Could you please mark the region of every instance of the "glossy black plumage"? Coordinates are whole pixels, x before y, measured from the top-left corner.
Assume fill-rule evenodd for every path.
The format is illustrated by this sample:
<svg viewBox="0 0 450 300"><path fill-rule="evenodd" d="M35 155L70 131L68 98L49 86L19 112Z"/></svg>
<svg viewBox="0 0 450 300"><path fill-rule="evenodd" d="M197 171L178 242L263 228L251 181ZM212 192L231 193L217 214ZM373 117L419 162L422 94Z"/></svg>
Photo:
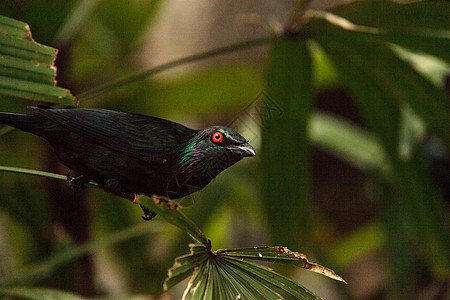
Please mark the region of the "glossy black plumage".
<svg viewBox="0 0 450 300"><path fill-rule="evenodd" d="M18 114L0 113L0 124L6 124L42 137L49 141L61 162L73 170L98 183L108 191L127 198L133 194L161 195L176 199L202 189L219 173L244 157L256 155L254 150L241 135L227 127L215 126L200 130L194 130L174 122L147 116L100 109L55 109L32 107L33 114ZM219 142L213 135L224 138Z"/></svg>

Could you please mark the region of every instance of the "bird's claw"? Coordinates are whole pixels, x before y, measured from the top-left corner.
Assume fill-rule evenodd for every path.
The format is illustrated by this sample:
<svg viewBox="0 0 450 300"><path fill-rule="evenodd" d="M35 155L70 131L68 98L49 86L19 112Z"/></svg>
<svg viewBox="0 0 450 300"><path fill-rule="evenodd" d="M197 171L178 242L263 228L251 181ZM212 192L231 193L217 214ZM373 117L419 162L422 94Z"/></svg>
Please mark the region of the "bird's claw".
<svg viewBox="0 0 450 300"><path fill-rule="evenodd" d="M151 220L155 217L156 217L157 214L154 212L146 208L141 205L141 209L143 210L144 214L144 216L142 216L142 219L146 221L150 221Z"/></svg>
<svg viewBox="0 0 450 300"><path fill-rule="evenodd" d="M82 175L76 177L72 177L71 175L71 171L69 170L67 174L67 181L69 185L72 190L80 190L88 188L86 184L89 183L90 180L86 177L83 175Z"/></svg>

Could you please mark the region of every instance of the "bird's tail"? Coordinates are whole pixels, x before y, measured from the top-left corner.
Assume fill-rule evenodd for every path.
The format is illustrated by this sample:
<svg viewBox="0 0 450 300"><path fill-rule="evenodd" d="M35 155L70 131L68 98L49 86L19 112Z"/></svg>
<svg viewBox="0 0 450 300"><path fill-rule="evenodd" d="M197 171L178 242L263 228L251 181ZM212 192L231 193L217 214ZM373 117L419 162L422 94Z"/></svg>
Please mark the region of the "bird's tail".
<svg viewBox="0 0 450 300"><path fill-rule="evenodd" d="M30 114L24 114L8 113L0 112L0 124L2 124L14 127L25 131L29 131L36 127L36 125L42 124L42 120L41 120L34 115Z"/></svg>

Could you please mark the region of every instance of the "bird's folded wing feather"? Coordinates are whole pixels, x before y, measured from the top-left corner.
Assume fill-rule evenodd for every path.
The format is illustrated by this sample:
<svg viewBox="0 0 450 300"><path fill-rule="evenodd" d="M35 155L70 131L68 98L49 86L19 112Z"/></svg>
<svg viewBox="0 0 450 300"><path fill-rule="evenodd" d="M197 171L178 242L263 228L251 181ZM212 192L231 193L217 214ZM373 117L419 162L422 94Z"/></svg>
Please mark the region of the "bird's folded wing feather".
<svg viewBox="0 0 450 300"><path fill-rule="evenodd" d="M191 135L195 131L180 124L165 120L147 116L132 114L101 109L55 109L30 107L36 112L72 132L103 146L119 152L128 156L134 157L147 162L156 163L164 163L174 154L172 153L179 145L179 140Z"/></svg>

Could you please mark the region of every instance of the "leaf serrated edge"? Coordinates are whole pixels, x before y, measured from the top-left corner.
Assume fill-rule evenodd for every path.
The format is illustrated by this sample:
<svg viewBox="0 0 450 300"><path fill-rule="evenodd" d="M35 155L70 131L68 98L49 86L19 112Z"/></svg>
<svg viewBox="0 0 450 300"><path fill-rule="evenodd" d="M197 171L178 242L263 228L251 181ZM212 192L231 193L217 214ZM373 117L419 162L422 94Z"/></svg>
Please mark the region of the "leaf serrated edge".
<svg viewBox="0 0 450 300"><path fill-rule="evenodd" d="M195 272L195 268L202 264L208 257L206 249L203 245L194 244L190 244L190 253L176 258L173 266L168 270L168 274L163 284L164 291L166 291L170 288L191 275ZM186 263L190 260L192 260L188 268ZM204 252L202 254L202 247ZM195 251L199 249L201 251ZM185 267L185 269L182 268Z"/></svg>

